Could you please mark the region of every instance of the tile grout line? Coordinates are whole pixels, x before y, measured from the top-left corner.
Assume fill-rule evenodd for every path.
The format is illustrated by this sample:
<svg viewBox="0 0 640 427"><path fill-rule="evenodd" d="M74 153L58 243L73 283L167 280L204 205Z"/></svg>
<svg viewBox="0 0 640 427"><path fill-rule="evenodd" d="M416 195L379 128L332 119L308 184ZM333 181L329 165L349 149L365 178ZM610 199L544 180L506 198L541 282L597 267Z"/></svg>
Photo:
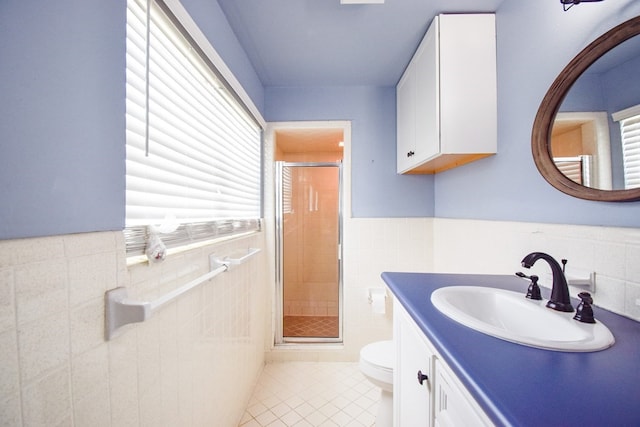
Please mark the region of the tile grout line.
<svg viewBox="0 0 640 427"><path fill-rule="evenodd" d="M250 400L240 425L244 427L289 426L327 426L331 425L350 426L373 426L375 421L375 412L379 395L378 389L367 381L360 373L356 363L333 362L286 362L266 365L256 384L256 388ZM305 385L304 380L310 381L313 385Z"/></svg>

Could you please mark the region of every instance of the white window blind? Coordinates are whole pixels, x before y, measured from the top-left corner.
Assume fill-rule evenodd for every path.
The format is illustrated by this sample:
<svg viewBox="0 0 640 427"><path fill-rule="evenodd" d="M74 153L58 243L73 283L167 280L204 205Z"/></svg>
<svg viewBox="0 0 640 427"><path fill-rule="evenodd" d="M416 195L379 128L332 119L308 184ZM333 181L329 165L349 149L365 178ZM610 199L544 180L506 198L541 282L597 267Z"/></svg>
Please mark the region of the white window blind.
<svg viewBox="0 0 640 427"><path fill-rule="evenodd" d="M625 189L640 188L640 104L612 114L612 116L615 121L619 122L621 131Z"/></svg>
<svg viewBox="0 0 640 427"><path fill-rule="evenodd" d="M290 167L282 167L282 207L284 214L288 214L293 213L293 208L292 204L293 194L292 171Z"/></svg>
<svg viewBox="0 0 640 427"><path fill-rule="evenodd" d="M588 155L580 155L582 156L570 157L557 157L553 158L555 164L562 174L577 183L587 186L591 186L591 166L592 156Z"/></svg>
<svg viewBox="0 0 640 427"><path fill-rule="evenodd" d="M203 53L165 8L154 0L128 0L127 20L126 95L126 242L129 255L143 253L150 225L165 232L159 236L168 247L260 228L261 210L261 129Z"/></svg>

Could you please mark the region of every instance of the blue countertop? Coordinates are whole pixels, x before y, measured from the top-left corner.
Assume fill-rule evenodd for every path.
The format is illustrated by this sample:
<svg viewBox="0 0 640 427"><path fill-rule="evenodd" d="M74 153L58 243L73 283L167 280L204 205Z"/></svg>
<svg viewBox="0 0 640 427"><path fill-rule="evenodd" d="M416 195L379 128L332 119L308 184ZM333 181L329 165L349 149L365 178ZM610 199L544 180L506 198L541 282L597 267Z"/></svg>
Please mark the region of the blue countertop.
<svg viewBox="0 0 640 427"><path fill-rule="evenodd" d="M605 324L612 332L616 341L613 347L599 352L574 353L543 350L512 343L477 332L454 321L439 312L431 303L430 296L435 289L450 286L485 286L520 291L525 295L528 282L515 276L411 273L384 272L381 276L389 288L486 413L496 425L543 426L640 426L640 323L594 306L595 318ZM549 291L543 288L543 298L549 298ZM597 292L593 298L597 305Z"/></svg>

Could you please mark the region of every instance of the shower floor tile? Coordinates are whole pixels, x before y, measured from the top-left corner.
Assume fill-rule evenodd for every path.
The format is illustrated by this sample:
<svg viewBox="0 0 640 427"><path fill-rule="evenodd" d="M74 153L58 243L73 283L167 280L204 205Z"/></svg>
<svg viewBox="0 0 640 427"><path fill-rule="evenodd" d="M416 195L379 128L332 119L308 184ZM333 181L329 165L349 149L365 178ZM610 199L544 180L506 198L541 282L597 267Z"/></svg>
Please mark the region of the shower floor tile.
<svg viewBox="0 0 640 427"><path fill-rule="evenodd" d="M321 426L370 427L375 426L375 419L380 393L379 389L367 381L359 370L358 363L284 362L267 364L259 378L252 396L239 426L244 427L298 427Z"/></svg>
<svg viewBox="0 0 640 427"><path fill-rule="evenodd" d="M325 338L334 338L338 337L339 327L338 316L283 316L283 337L302 337Z"/></svg>

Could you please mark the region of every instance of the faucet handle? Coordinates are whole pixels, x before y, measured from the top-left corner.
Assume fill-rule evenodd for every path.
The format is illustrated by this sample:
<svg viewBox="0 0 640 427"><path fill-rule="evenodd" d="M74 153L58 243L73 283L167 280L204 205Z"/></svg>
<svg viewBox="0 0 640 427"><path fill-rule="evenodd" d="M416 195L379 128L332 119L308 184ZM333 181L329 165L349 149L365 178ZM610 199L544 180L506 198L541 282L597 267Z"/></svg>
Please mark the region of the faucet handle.
<svg viewBox="0 0 640 427"><path fill-rule="evenodd" d="M537 275L532 275L529 277L531 280L531 282L528 288L526 298L534 300L542 300L540 288L537 282L538 282L539 278Z"/></svg>
<svg viewBox="0 0 640 427"><path fill-rule="evenodd" d="M527 291L526 298L534 300L542 300L541 293L538 283L539 277L535 275L528 276L521 272L514 273L519 277L526 278L530 279L531 281Z"/></svg>
<svg viewBox="0 0 640 427"><path fill-rule="evenodd" d="M581 322L586 323L596 323L594 318L593 309L591 305L593 303L593 299L590 293L586 292L581 292L577 295L581 300L581 301L576 309L576 313L573 318Z"/></svg>

